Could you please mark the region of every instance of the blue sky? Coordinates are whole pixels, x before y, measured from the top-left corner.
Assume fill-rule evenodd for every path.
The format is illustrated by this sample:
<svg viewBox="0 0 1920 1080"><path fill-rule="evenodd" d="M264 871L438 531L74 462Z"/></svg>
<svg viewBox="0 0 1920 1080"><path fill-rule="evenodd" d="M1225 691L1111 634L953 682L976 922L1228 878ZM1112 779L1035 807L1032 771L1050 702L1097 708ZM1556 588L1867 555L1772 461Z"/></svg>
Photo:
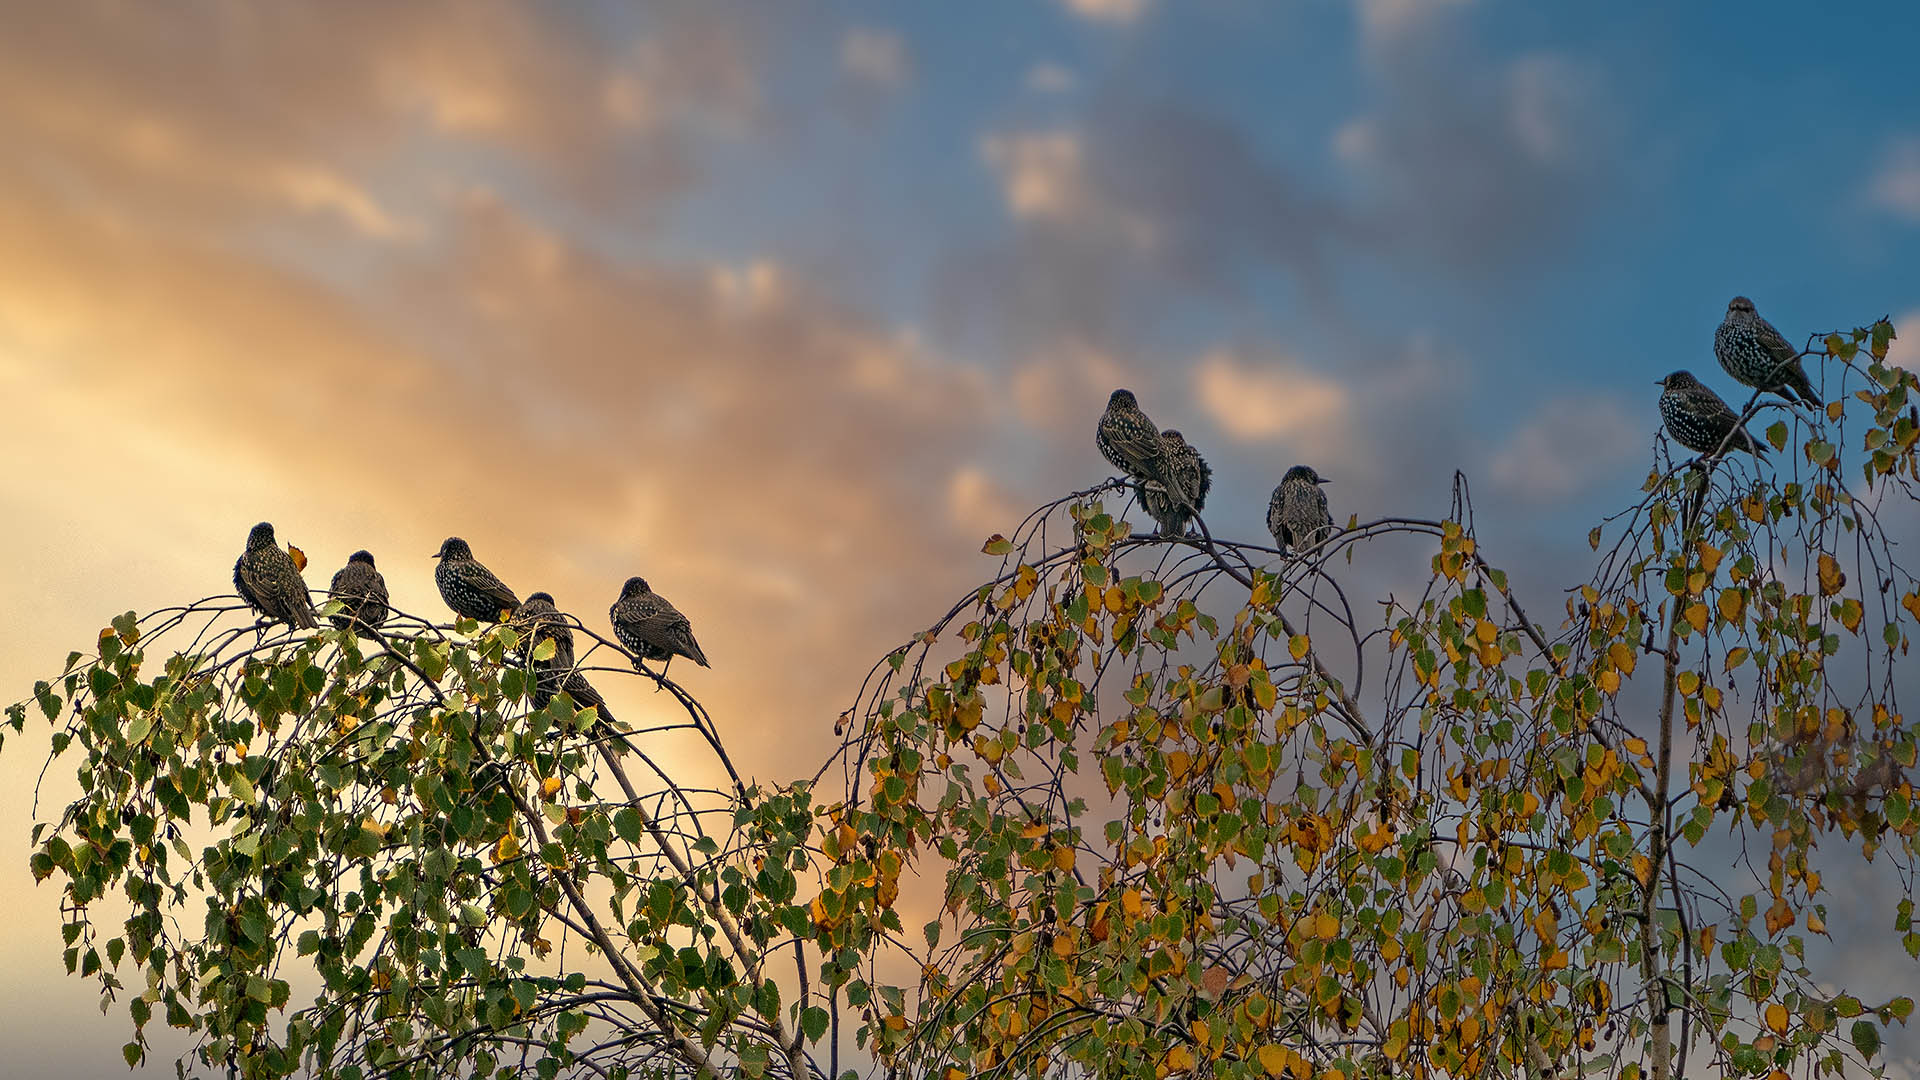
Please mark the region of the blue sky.
<svg viewBox="0 0 1920 1080"><path fill-rule="evenodd" d="M1548 596L1584 575L1586 529L1638 492L1657 426L1655 378L1685 366L1728 393L1709 346L1728 298L1744 292L1791 338L1892 315L1920 357L1920 96L1909 69L1920 13L1911 4L1570 4L1488 0L980 0L964 3L328 4L123 6L83 1L10 10L0 31L0 392L27 403L0 432L0 518L22 524L0 535L0 683L25 688L114 613L221 592L248 525L265 517L328 569L362 546L375 551L402 607L430 608L429 551L457 532L516 587L594 614L637 571L691 615L716 668L693 688L728 725L778 724L780 738L741 740L743 768L764 776L819 748L869 663L985 572L979 542L1040 501L1106 477L1090 434L1107 392L1123 384L1214 462L1213 532L1259 538L1269 489L1297 461L1327 474L1335 517L1444 514L1453 469L1471 477L1490 553ZM123 1033L58 966L56 911L16 862L0 898L26 915L0 941L10 1061L51 1070ZM40 762L31 745L11 741L0 782L22 791ZM32 807L0 802L0 836L25 836Z"/></svg>

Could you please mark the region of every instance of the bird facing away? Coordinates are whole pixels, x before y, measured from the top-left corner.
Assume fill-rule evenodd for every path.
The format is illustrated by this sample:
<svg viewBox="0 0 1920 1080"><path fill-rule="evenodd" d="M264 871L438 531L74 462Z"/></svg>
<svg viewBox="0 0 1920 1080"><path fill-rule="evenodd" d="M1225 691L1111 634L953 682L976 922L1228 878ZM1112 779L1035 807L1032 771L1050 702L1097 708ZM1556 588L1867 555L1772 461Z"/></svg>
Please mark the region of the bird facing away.
<svg viewBox="0 0 1920 1080"><path fill-rule="evenodd" d="M1158 481L1166 489L1171 489L1168 450L1159 428L1140 410L1133 392L1118 388L1112 394L1097 427L1096 444L1105 458L1131 478L1141 482Z"/></svg>
<svg viewBox="0 0 1920 1080"><path fill-rule="evenodd" d="M1778 394L1790 401L1798 400L1817 407L1821 404L1801 363L1798 350L1765 319L1758 315L1752 300L1738 295L1729 302L1724 320L1714 334L1714 352L1721 366L1743 385Z"/></svg>
<svg viewBox="0 0 1920 1080"><path fill-rule="evenodd" d="M1297 555L1321 542L1336 531L1329 510L1325 492L1318 486L1328 482L1307 465L1296 465L1288 470L1271 494L1267 514L1267 523L1278 547L1283 551Z"/></svg>
<svg viewBox="0 0 1920 1080"><path fill-rule="evenodd" d="M284 622L293 628L307 629L316 627L314 606L301 573L289 554L278 545L272 524L262 521L251 529L245 549L235 564L233 580L239 595L256 611L270 620Z"/></svg>
<svg viewBox="0 0 1920 1080"><path fill-rule="evenodd" d="M665 661L668 667L674 655L686 656L704 668L710 666L691 632L689 620L664 598L653 592L643 578L636 576L625 581L619 599L610 607L609 616L618 639L640 659Z"/></svg>
<svg viewBox="0 0 1920 1080"><path fill-rule="evenodd" d="M344 611L329 617L332 624L341 630L356 625L366 628L377 628L385 623L390 613L388 589L369 552L363 550L353 553L346 565L333 576L328 597L344 602Z"/></svg>
<svg viewBox="0 0 1920 1080"><path fill-rule="evenodd" d="M1672 373L1656 383L1664 388L1658 404L1666 429L1673 439L1688 450L1703 454L1716 454L1724 446L1730 450L1744 450L1762 459L1766 456L1758 442L1740 425L1738 416L1720 397L1684 369Z"/></svg>
<svg viewBox="0 0 1920 1080"><path fill-rule="evenodd" d="M1169 429L1161 433L1168 459L1168 469L1185 497L1184 501L1170 497L1157 481L1143 483L1141 490L1142 507L1156 520L1160 536L1184 536L1193 516L1202 508L1211 483L1211 468L1178 430Z"/></svg>
<svg viewBox="0 0 1920 1080"><path fill-rule="evenodd" d="M510 614L520 606L517 596L489 570L475 559L467 542L457 537L448 537L434 557L440 561L435 571L435 580L444 601L457 615L487 622L501 622L503 613Z"/></svg>
<svg viewBox="0 0 1920 1080"><path fill-rule="evenodd" d="M580 708L603 706L603 701L585 677L575 670L577 664L573 632L564 615L556 610L552 595L543 591L532 594L515 612L509 624L523 634L522 655L532 658L530 662L535 674L535 685L532 703L535 710L544 708L556 694L565 691ZM555 644L554 656L544 661L533 656L540 644L551 639Z"/></svg>

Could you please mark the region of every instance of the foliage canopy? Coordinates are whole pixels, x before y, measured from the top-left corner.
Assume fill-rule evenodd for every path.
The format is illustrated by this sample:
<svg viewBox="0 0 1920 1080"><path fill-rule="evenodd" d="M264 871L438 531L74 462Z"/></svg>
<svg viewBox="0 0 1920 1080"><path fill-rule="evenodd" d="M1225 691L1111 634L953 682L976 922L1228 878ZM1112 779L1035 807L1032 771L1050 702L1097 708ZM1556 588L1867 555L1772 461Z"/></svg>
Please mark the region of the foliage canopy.
<svg viewBox="0 0 1920 1080"><path fill-rule="evenodd" d="M1593 530L1594 571L1543 621L1482 547L1463 480L1446 518L1359 520L1302 558L1223 538L1142 538L1108 508L1118 482L1055 501L986 546L995 575L877 665L842 720L846 741L815 776L769 786L741 782L701 705L666 678L676 719L639 729L563 697L532 710L533 676L514 629L396 617L382 639L237 627L228 597L113 622L8 715L17 732L35 706L54 724L52 759L72 762L81 796L34 831L33 873L61 883L67 966L127 1008L137 1063L154 1017L198 1036L186 1068L272 1076L576 1075L1277 1077L1671 1075L1684 1064L1724 1075L1830 1075L1879 1053L1882 1029L1911 1015L1911 999L1862 1000L1808 943L1827 932L1830 867L1853 860L1890 862L1891 944L1920 956L1913 911L1915 735L1899 704L1920 596L1891 535L1920 503L1920 381L1885 360L1893 328L1884 321L1814 344L1832 406L1814 416L1756 402L1781 463L1671 461L1660 442L1639 501ZM1426 583L1356 609L1340 579L1390 573L1418 549ZM619 647L583 626L596 679L631 671ZM678 731L708 758L669 775L657 746Z"/></svg>

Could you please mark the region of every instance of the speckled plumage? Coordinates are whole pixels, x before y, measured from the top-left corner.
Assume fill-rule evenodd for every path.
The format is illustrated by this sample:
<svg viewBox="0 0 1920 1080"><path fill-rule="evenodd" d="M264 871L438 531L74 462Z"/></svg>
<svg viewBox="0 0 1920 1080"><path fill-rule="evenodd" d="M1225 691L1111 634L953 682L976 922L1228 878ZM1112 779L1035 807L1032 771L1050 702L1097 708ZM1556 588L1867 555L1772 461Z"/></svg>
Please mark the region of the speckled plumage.
<svg viewBox="0 0 1920 1080"><path fill-rule="evenodd" d="M1165 485L1169 478L1169 461L1166 443L1158 428L1140 408L1132 391L1117 388L1111 395L1096 430L1096 445L1105 458L1129 477L1138 481L1157 481Z"/></svg>
<svg viewBox="0 0 1920 1080"><path fill-rule="evenodd" d="M644 579L636 576L626 580L618 600L610 607L609 616L618 639L640 659L670 662L674 655L686 656L704 668L710 666L692 634L689 620L664 598L652 591Z"/></svg>
<svg viewBox="0 0 1920 1080"><path fill-rule="evenodd" d="M250 531L245 549L235 564L233 580L238 593L254 610L269 619L286 623L294 628L307 629L316 627L315 612L305 581L290 555L278 545L272 524L262 521Z"/></svg>
<svg viewBox="0 0 1920 1080"><path fill-rule="evenodd" d="M1297 465L1288 470L1271 494L1267 514L1268 525L1279 549L1296 555L1320 543L1336 531L1325 494L1319 485L1329 482L1309 466Z"/></svg>
<svg viewBox="0 0 1920 1080"><path fill-rule="evenodd" d="M330 617L332 624L341 630L356 625L368 628L377 628L384 624L390 614L388 589L369 552L361 550L350 556L348 563L333 576L328 595L346 605L343 611Z"/></svg>
<svg viewBox="0 0 1920 1080"><path fill-rule="evenodd" d="M1669 435L1682 446L1697 453L1712 454L1720 450L1724 442L1727 450L1743 450L1761 458L1766 457L1760 445L1739 423L1739 417L1717 394L1685 370L1673 372L1657 383L1664 388L1659 401L1659 409Z"/></svg>
<svg viewBox="0 0 1920 1080"><path fill-rule="evenodd" d="M434 572L436 584L445 602L457 615L489 622L499 622L504 612L510 614L520 606L517 596L486 567L475 559L468 544L458 537L449 537L433 557L440 561Z"/></svg>
<svg viewBox="0 0 1920 1080"><path fill-rule="evenodd" d="M1170 429L1161 433L1166 450L1168 470L1184 495L1184 501L1170 497L1158 480L1142 483L1140 498L1143 507L1155 520L1161 536L1180 536L1185 534L1195 513L1202 509L1211 484L1211 469L1195 448L1190 445L1179 431Z"/></svg>
<svg viewBox="0 0 1920 1080"><path fill-rule="evenodd" d="M1739 382L1747 386L1775 393L1790 401L1797 400L1816 406L1821 404L1799 357L1799 351L1765 319L1758 314L1751 300L1743 296L1737 296L1730 301L1725 317L1715 333L1714 350L1720 365Z"/></svg>

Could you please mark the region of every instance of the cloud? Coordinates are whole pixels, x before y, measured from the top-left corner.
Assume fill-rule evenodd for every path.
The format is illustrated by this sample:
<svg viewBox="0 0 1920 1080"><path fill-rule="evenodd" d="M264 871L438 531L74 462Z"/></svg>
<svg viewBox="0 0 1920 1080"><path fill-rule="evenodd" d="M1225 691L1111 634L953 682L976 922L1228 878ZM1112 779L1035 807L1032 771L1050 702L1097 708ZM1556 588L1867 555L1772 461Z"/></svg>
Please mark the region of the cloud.
<svg viewBox="0 0 1920 1080"><path fill-rule="evenodd" d="M1882 153L1881 160L1869 181L1871 201L1878 207L1909 223L1920 223L1920 136L1901 136L1890 140Z"/></svg>
<svg viewBox="0 0 1920 1080"><path fill-rule="evenodd" d="M1219 428L1230 437L1243 442L1283 442L1293 446L1313 445L1334 452L1328 441L1347 428L1350 403L1346 388L1341 383L1315 374L1289 359L1278 358L1259 364L1247 363L1230 349L1214 349L1199 359L1195 376L1195 400Z"/></svg>
<svg viewBox="0 0 1920 1080"><path fill-rule="evenodd" d="M1617 399L1593 393L1551 400L1494 453L1489 464L1490 479L1499 490L1533 504L1577 495L1593 482L1617 477L1619 463L1640 453L1650 440L1650 418L1658 415L1645 408L1643 422L1637 424Z"/></svg>
<svg viewBox="0 0 1920 1080"><path fill-rule="evenodd" d="M840 62L842 70L854 78L888 89L897 89L910 81L913 73L912 61L904 38L895 31L857 26L848 30L842 38L840 48Z"/></svg>
<svg viewBox="0 0 1920 1080"><path fill-rule="evenodd" d="M1362 184L1363 198L1354 210L1394 239L1393 255L1423 259L1485 276L1507 273L1551 256L1578 236L1578 223L1620 180L1616 165L1620 123L1598 71L1560 52L1538 51L1507 59L1488 57L1462 15L1471 9L1467 0L1360 0L1361 58L1371 100L1367 110L1340 127L1333 137L1334 154Z"/></svg>
<svg viewBox="0 0 1920 1080"><path fill-rule="evenodd" d="M1025 77L1025 84L1028 89L1037 93L1054 94L1065 93L1074 89L1077 84L1077 79L1071 70L1059 64L1048 62L1036 63L1029 68Z"/></svg>
<svg viewBox="0 0 1920 1080"><path fill-rule="evenodd" d="M1898 336L1889 344L1887 362L1911 369L1920 368L1920 306L1893 317L1892 321Z"/></svg>
<svg viewBox="0 0 1920 1080"><path fill-rule="evenodd" d="M1131 24L1141 18L1149 8L1149 0L1061 0L1066 9L1076 16L1089 21L1119 25Z"/></svg>

